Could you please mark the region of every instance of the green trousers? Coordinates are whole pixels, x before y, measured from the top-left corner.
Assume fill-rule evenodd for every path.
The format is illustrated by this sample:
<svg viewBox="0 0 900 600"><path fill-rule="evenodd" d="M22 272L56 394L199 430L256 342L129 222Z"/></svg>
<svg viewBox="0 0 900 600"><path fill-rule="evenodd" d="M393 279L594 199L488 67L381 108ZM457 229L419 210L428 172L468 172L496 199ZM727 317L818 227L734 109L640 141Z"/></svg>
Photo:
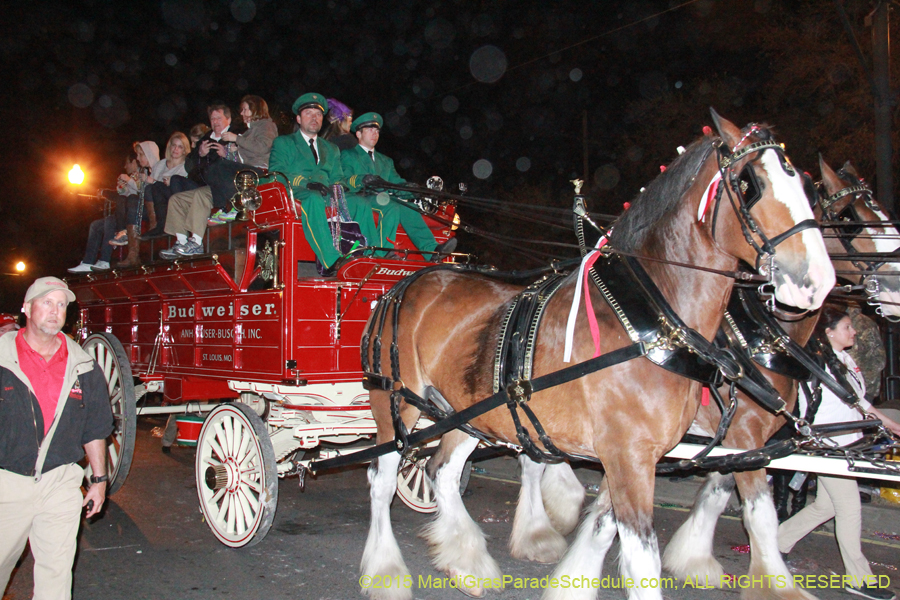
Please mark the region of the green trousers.
<svg viewBox="0 0 900 600"><path fill-rule="evenodd" d="M426 224L421 214L399 202L393 201L383 206L373 200L367 202L371 211L377 212L379 219L377 230L377 245L383 247L393 247L395 242L398 226L402 225L405 231L416 248L423 251L433 251L437 245L434 235Z"/></svg>
<svg viewBox="0 0 900 600"><path fill-rule="evenodd" d="M317 193L307 193L301 198L302 225L304 233L309 244L316 255L326 268L331 267L341 256L340 252L334 248L332 234L328 224L325 210L328 200ZM348 194L346 198L348 209L352 219L359 223L361 231L366 238L369 245L378 245L373 240L377 239L378 233L371 208L368 202L358 197Z"/></svg>

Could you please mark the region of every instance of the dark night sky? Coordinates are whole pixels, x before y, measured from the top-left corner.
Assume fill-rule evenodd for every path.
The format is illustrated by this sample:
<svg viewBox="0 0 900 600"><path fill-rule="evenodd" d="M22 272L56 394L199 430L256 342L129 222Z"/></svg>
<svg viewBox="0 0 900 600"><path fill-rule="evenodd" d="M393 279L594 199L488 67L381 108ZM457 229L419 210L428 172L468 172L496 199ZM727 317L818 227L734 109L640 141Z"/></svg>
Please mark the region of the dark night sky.
<svg viewBox="0 0 900 600"><path fill-rule="evenodd" d="M385 115L387 125L378 149L393 157L401 174L416 182L439 174L451 188L464 181L473 195L511 199L524 190L540 189L549 194L546 204L570 205L571 188L566 180L583 173L582 118L587 115L590 171L602 167L608 204L617 206L653 175L659 157L627 139L642 132L633 106L677 94L684 100L700 82L716 76L740 91L730 105L716 108L740 124L767 116L758 93L772 75L758 48L760 31L778 25L789 3L772 0L611 0L607 1L337 0L169 0L159 1L69 0L58 2L38 0L5 7L0 46L4 87L2 165L0 271L9 271L17 259L30 264L29 281L3 276L0 310L17 311L24 288L35 275L59 275L80 261L89 222L99 215L93 203L75 197L64 176L75 161L89 174L84 191L111 186L131 141L152 138L162 149L169 134L206 120L205 105L221 99L236 109L241 96L250 92L266 99L285 133L290 131L290 104L302 92L316 91L349 104L357 114L373 110ZM708 103L690 105L691 122L665 145L685 144L708 122ZM490 176L476 168L490 164Z"/></svg>

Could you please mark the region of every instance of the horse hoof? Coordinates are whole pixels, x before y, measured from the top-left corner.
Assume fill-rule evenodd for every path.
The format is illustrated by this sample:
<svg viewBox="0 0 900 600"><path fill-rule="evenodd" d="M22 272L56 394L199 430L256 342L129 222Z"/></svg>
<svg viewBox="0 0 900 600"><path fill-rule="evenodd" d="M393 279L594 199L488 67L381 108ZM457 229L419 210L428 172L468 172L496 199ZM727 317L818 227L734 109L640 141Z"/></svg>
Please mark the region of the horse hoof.
<svg viewBox="0 0 900 600"><path fill-rule="evenodd" d="M467 596L474 598L482 598L485 594L485 589L477 586L469 587L464 585L467 579L474 581L478 579L469 574L453 570L449 571L449 577L457 582L457 589Z"/></svg>

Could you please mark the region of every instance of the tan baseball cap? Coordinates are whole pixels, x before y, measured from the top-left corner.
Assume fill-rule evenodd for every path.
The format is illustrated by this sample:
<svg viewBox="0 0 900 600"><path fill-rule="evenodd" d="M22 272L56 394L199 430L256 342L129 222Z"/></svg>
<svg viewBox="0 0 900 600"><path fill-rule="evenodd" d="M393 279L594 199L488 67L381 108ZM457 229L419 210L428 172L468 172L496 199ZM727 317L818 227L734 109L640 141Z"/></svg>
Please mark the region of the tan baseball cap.
<svg viewBox="0 0 900 600"><path fill-rule="evenodd" d="M65 293L68 302L74 302L76 298L73 292L70 290L65 282L55 277L49 276L36 279L26 292L24 303L28 303L51 292L59 290Z"/></svg>

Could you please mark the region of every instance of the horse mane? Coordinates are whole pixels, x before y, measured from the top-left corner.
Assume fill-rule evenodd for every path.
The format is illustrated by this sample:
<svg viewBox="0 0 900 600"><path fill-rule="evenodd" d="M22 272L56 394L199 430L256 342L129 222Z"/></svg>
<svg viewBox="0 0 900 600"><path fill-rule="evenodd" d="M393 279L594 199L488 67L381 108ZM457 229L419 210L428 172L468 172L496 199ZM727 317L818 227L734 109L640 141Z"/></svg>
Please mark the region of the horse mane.
<svg viewBox="0 0 900 600"><path fill-rule="evenodd" d="M713 148L711 136L704 136L695 141L641 192L635 197L630 206L614 223L610 241L613 247L625 251L632 251L641 246L650 230L680 205L683 196L692 184L702 165L708 157Z"/></svg>

